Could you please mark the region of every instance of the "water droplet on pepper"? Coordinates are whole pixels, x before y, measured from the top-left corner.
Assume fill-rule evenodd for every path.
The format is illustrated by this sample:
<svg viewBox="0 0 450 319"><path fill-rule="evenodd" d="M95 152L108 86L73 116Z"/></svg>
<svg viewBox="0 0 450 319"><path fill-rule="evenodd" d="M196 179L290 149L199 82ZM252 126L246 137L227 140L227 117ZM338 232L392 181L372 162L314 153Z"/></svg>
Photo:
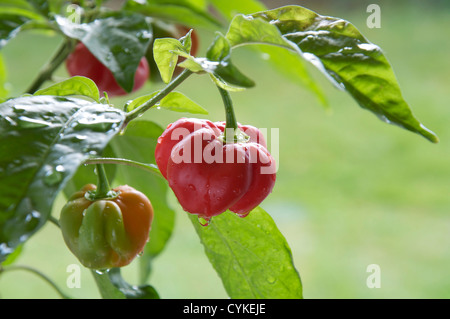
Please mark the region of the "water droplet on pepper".
<svg viewBox="0 0 450 319"><path fill-rule="evenodd" d="M209 225L211 221L211 217L203 217L199 216L198 219L198 220L200 224L200 225L205 227Z"/></svg>

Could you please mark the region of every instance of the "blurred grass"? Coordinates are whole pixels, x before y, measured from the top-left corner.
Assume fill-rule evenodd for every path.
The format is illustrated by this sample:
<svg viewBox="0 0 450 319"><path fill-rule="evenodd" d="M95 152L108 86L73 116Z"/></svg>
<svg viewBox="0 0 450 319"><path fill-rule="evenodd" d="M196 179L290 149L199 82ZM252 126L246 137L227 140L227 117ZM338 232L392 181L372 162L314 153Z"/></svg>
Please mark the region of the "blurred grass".
<svg viewBox="0 0 450 319"><path fill-rule="evenodd" d="M335 90L320 74L311 68L311 73L323 87L333 112L330 116L321 108L313 94L282 78L262 59L257 59L246 49L237 49L233 58L235 64L258 83L252 90L232 95L239 121L264 128L280 128L280 152L278 178L274 191L261 206L272 215L291 247L296 265L302 277L305 298L450 298L450 201L449 197L450 161L449 101L450 45L446 31L450 29L450 12L426 4L409 6L404 0L396 4L381 1L382 29L368 29L365 24L366 4L351 7L308 6L324 15L338 16L352 22L373 42L381 46L392 64L405 97L417 117L440 137L441 142L435 145L412 133L384 123L368 112L361 109L346 93ZM150 281L164 298L227 298L220 281L204 255L202 246L184 213L179 208L174 235L163 254L156 260ZM66 265L77 262L64 246L60 233L53 224L48 224L28 242L16 263L32 265L48 274L73 297L90 298L99 297L90 273L83 269L81 289L66 289ZM3 51L14 95L21 94L43 63L53 51L60 39L25 33L11 42ZM0 298L58 298L50 287L31 275L20 272L10 272L0 277ZM178 89L209 110L211 120L223 120L223 109L220 96L207 77L189 78ZM369 289L366 285L368 264L378 264L381 268L381 289ZM191 115L155 110L145 116L164 126L180 117ZM136 264L123 269L125 276L132 282L136 280ZM148 85L134 96L160 88ZM203 52L213 35L205 32ZM122 106L127 98L114 100ZM55 217L62 198L55 207ZM64 70L59 70L60 75L65 76Z"/></svg>

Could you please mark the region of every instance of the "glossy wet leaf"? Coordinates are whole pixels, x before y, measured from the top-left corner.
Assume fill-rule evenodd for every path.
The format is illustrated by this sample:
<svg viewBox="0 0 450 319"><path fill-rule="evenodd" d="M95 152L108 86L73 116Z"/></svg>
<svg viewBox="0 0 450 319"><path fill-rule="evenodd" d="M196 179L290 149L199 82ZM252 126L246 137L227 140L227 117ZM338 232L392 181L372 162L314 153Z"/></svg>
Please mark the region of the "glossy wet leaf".
<svg viewBox="0 0 450 319"><path fill-rule="evenodd" d="M178 61L178 52L186 54L188 57L191 47L191 33L189 32L186 36L180 39L180 40L172 38L159 38L154 41L153 48L153 56L156 63L162 79L165 83L169 83L171 80Z"/></svg>
<svg viewBox="0 0 450 319"><path fill-rule="evenodd" d="M94 101L99 102L100 96L99 91L95 83L90 79L85 77L79 76L75 76L68 79L57 83L49 87L37 91L32 95L46 95L67 96L71 96L76 95L88 97L94 100Z"/></svg>
<svg viewBox="0 0 450 319"><path fill-rule="evenodd" d="M60 13L60 11L62 7L66 2L67 1L61 0L27 0L35 9L35 10L48 17L52 17L52 13L56 14Z"/></svg>
<svg viewBox="0 0 450 319"><path fill-rule="evenodd" d="M153 17L159 18L163 20L189 26L213 28L220 27L220 23L208 12L207 8L194 5L188 1L172 0L154 0L145 2L137 1L127 1L124 7L125 10L136 12Z"/></svg>
<svg viewBox="0 0 450 319"><path fill-rule="evenodd" d="M260 1L256 0L226 0L228 1L220 0L208 0L213 6L222 16L228 20L230 20L237 14L249 14L261 11L263 11L267 9L264 4Z"/></svg>
<svg viewBox="0 0 450 319"><path fill-rule="evenodd" d="M72 22L68 19L61 16L56 16L56 22L63 33L68 36L80 40L85 45L94 56L112 72L119 85L127 92L131 92L134 84L134 76L140 61L145 54L148 46L152 38L152 29L148 19L141 15L128 13L114 12L107 16L96 20L90 23L78 24Z"/></svg>
<svg viewBox="0 0 450 319"><path fill-rule="evenodd" d="M1 263L2 266L5 266L13 264L21 254L23 250L23 245L19 245L12 253L8 255L4 262Z"/></svg>
<svg viewBox="0 0 450 319"><path fill-rule="evenodd" d="M144 250L144 252L138 259L140 266L140 282L145 283L150 274L154 258L156 258L164 249L171 236L173 230L175 219L175 214L173 210L169 205L167 201L167 196L168 188L167 183L162 177L138 168L124 165L117 165L117 170L114 184L118 185L128 183L138 190L144 193L150 200L154 209L154 218L150 234L150 239ZM124 134L118 135L111 141L110 145L115 157L124 158L143 163L155 164L154 153L158 137L162 134L163 130L160 126L150 121L136 120L129 123Z"/></svg>
<svg viewBox="0 0 450 319"><path fill-rule="evenodd" d="M157 103L155 107L169 110L177 112L189 113L194 114L208 114L208 112L198 104L187 97L183 94L179 92L174 91L171 92ZM136 108L150 100L159 92L154 93L149 95L139 97L132 101L127 107L127 111L131 111Z"/></svg>
<svg viewBox="0 0 450 319"><path fill-rule="evenodd" d="M215 39L208 49L205 58L197 58L182 54L182 52L175 52L186 58L186 60L178 65L194 72L203 72L208 73L215 84L223 89L231 91L241 91L247 88L253 87L255 85L254 81L243 74L231 61L231 46L228 40L221 34L217 32Z"/></svg>
<svg viewBox="0 0 450 319"><path fill-rule="evenodd" d="M388 123L394 124L419 134L433 142L438 142L438 137L415 118L403 97L392 68L382 51L378 46L370 42L350 23L342 19L318 15L314 12L299 6L287 6L276 9L265 11L248 16L239 15L233 19L226 37L233 47L249 44L269 44L283 47L297 53L316 67L331 81L339 88L348 92L358 103L362 107L371 111L384 121Z"/></svg>
<svg viewBox="0 0 450 319"><path fill-rule="evenodd" d="M7 73L6 66L4 62L3 56L0 53L0 103L8 97L9 91L7 83Z"/></svg>
<svg viewBox="0 0 450 319"><path fill-rule="evenodd" d="M309 90L314 95L318 101L325 109L329 109L329 103L324 92L317 81L313 79L307 67L308 62L305 61L297 52L293 52L277 46L260 45L256 47L262 56L262 59L276 69L276 71L294 83Z"/></svg>
<svg viewBox="0 0 450 319"><path fill-rule="evenodd" d="M306 62L298 54L290 52L286 50L279 50L277 47L261 45L256 47L255 57L259 55L263 57L263 60L267 60L275 70L295 83L311 91L316 97L321 105L328 108L328 103L323 92L316 81L312 77L309 73L306 67ZM209 0L214 9L224 17L227 21L231 21L238 14L253 14L257 12L268 10L263 3L257 0L230 0L226 1L220 0Z"/></svg>
<svg viewBox="0 0 450 319"><path fill-rule="evenodd" d="M101 296L105 299L159 299L159 296L157 292L152 286L148 285L142 285L140 286L132 285L125 281L121 274L120 268L113 268L107 271L101 272L92 271L92 273L99 289Z"/></svg>
<svg viewBox="0 0 450 319"><path fill-rule="evenodd" d="M4 47L8 42L8 41L16 36L27 22L30 21L27 17L19 16L9 16L0 14L0 49Z"/></svg>
<svg viewBox="0 0 450 319"><path fill-rule="evenodd" d="M213 43L208 49L206 57L214 67L210 72L214 79L217 79L216 83L226 90L228 87L249 88L255 86L255 82L240 72L238 68L234 66L231 60L231 45L228 40L221 33L217 33ZM221 83L227 84L222 86Z"/></svg>
<svg viewBox="0 0 450 319"><path fill-rule="evenodd" d="M46 28L45 19L33 5L29 1L21 0L2 0L0 3L0 49L7 44L9 40L13 38L23 29L35 27L42 27Z"/></svg>
<svg viewBox="0 0 450 319"><path fill-rule="evenodd" d="M302 298L302 286L300 277L294 265L290 249L285 239L270 216L262 208L255 208L246 218L240 218L236 214L229 212L213 217L208 226L202 226L195 215L189 215L204 247L207 256L221 279L230 298L237 299L289 299Z"/></svg>
<svg viewBox="0 0 450 319"><path fill-rule="evenodd" d="M125 116L123 112L105 105L95 103L80 99L49 96L29 96L8 100L0 105L0 261L44 225L50 215L53 202L58 193L73 175L81 163L90 156L98 155L120 128Z"/></svg>
<svg viewBox="0 0 450 319"><path fill-rule="evenodd" d="M35 9L32 4L29 3L29 1L21 0L2 0L0 3L0 14L11 15L16 15L26 17L30 19L44 19Z"/></svg>

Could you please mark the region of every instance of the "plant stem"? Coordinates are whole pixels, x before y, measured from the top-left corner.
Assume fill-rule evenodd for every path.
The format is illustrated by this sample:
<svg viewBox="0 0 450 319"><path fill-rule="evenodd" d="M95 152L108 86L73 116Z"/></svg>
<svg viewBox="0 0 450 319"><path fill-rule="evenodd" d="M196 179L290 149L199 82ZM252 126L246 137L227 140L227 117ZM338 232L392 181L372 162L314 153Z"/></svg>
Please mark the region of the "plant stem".
<svg viewBox="0 0 450 319"><path fill-rule="evenodd" d="M51 216L50 215L48 220L54 224L55 226L60 227L59 222L55 217Z"/></svg>
<svg viewBox="0 0 450 319"><path fill-rule="evenodd" d="M51 285L63 299L72 299L62 291L50 278L38 270L28 266L20 265L12 265L14 266L9 266L5 268L0 268L0 273L3 272L17 270L22 270L30 272L38 276L45 281Z"/></svg>
<svg viewBox="0 0 450 319"><path fill-rule="evenodd" d="M231 97L228 91L220 87L216 87L218 88L223 100L225 108L226 118L226 128L230 128L234 129L234 130L238 128L237 122L232 102Z"/></svg>
<svg viewBox="0 0 450 319"><path fill-rule="evenodd" d="M181 74L170 82L165 88L160 91L151 99L137 108L129 112L128 113L124 122L124 127L132 120L140 116L149 109L158 103L162 99L179 85L193 73L191 70L185 69Z"/></svg>
<svg viewBox="0 0 450 319"><path fill-rule="evenodd" d="M26 93L32 94L39 89L44 82L50 79L55 70L63 63L72 51L74 46L74 40L67 38L62 44L57 51L51 60L42 68L37 77L32 83L26 91Z"/></svg>
<svg viewBox="0 0 450 319"><path fill-rule="evenodd" d="M235 115L231 97L229 92L221 87L217 86L222 98L224 104L226 117L226 124L224 132L224 140L227 142L234 142L238 141L240 132L239 133L238 127L237 120ZM227 132L233 132L233 138L229 137L227 139Z"/></svg>
<svg viewBox="0 0 450 319"><path fill-rule="evenodd" d="M96 166L98 182L97 185L96 193L95 197L98 198L105 198L109 196L110 188L106 173L103 164L98 163Z"/></svg>
<svg viewBox="0 0 450 319"><path fill-rule="evenodd" d="M152 173L158 177L162 177L162 175L156 165L137 162L132 160L119 158L93 158L85 161L84 164L119 164L139 168L148 172Z"/></svg>
<svg viewBox="0 0 450 319"><path fill-rule="evenodd" d="M125 295L112 283L109 274L109 270L107 270L103 272L96 271L91 269L91 272L94 278L100 293L103 299L125 299Z"/></svg>

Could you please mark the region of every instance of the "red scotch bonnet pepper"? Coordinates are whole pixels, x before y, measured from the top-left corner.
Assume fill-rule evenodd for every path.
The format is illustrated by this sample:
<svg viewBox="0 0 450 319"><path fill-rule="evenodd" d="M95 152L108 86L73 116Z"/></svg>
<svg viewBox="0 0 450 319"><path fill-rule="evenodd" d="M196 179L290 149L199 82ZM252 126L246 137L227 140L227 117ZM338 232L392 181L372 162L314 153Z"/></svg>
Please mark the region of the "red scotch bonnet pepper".
<svg viewBox="0 0 450 319"><path fill-rule="evenodd" d="M82 42L79 42L76 46L74 51L68 57L66 61L66 66L68 73L72 76L84 76L89 78L95 82L98 87L100 92L106 91L110 97L126 95L128 93L118 84L111 71L96 58ZM137 68L134 79L134 85L132 91L136 91L144 85L148 78L150 70L146 59L142 58Z"/></svg>
<svg viewBox="0 0 450 319"><path fill-rule="evenodd" d="M159 138L155 151L155 158L162 175L168 180L170 186L184 210L201 218L208 222L211 218L229 210L243 217L247 216L251 210L257 207L271 192L274 186L276 178L276 166L273 158L266 148L266 143L262 134L258 129L252 126L238 124L238 129L245 134L243 140L228 142L229 138L225 140L225 135L235 136L229 133L230 129L225 129L225 122L214 123L208 120L183 118L171 124L167 128Z"/></svg>

